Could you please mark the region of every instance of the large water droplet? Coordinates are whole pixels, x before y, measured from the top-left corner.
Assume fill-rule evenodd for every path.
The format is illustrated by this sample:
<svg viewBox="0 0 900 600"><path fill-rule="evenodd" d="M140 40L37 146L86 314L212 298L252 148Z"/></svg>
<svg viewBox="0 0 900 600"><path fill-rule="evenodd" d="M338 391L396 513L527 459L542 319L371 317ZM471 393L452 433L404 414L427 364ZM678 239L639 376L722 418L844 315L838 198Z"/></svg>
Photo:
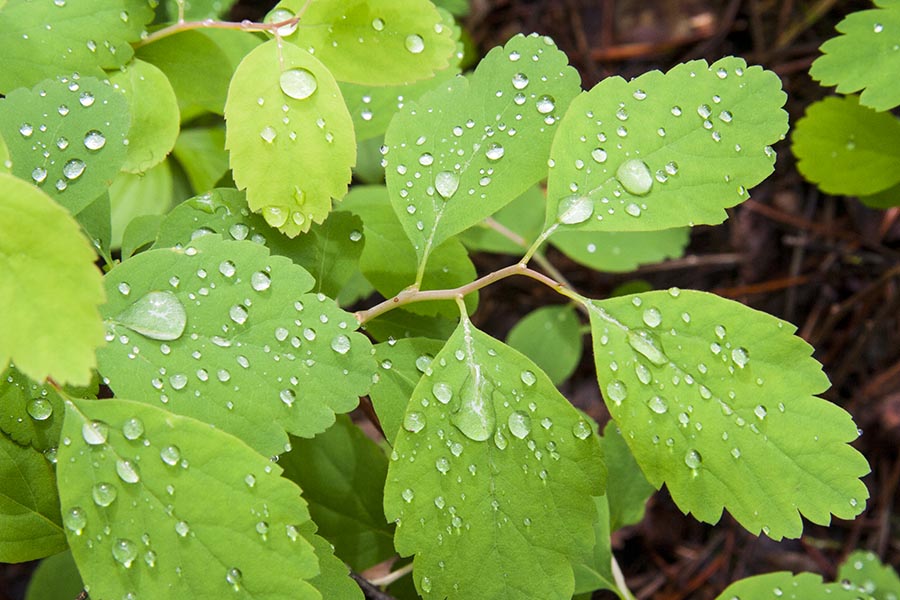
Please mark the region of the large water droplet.
<svg viewBox="0 0 900 600"><path fill-rule="evenodd" d="M451 417L451 422L467 437L475 441L484 441L490 438L494 431L496 418L491 400L492 387L483 377L477 367L474 374L464 386L461 393L461 402L457 411Z"/></svg>
<svg viewBox="0 0 900 600"><path fill-rule="evenodd" d="M97 420L85 422L82 427L82 435L85 442L90 445L100 445L106 443L108 438L109 428L105 422Z"/></svg>
<svg viewBox="0 0 900 600"><path fill-rule="evenodd" d="M131 567L132 564L137 555L138 547L135 543L127 539L120 539L115 540L112 550L112 554L116 561L123 565L126 569Z"/></svg>
<svg viewBox="0 0 900 600"><path fill-rule="evenodd" d="M403 424L404 429L413 433L417 433L425 427L426 423L425 415L419 412L410 412L405 414Z"/></svg>
<svg viewBox="0 0 900 600"><path fill-rule="evenodd" d="M45 398L36 398L29 400L25 408L31 418L37 421L44 421L50 418L53 411L53 407L50 401Z"/></svg>
<svg viewBox="0 0 900 600"><path fill-rule="evenodd" d="M140 479L136 464L129 460L119 459L116 462L116 471L121 480L127 483L137 483Z"/></svg>
<svg viewBox="0 0 900 600"><path fill-rule="evenodd" d="M423 38L417 34L411 34L406 37L405 42L405 46L408 51L413 54L419 54L423 52L425 45Z"/></svg>
<svg viewBox="0 0 900 600"><path fill-rule="evenodd" d="M150 339L165 341L176 340L183 334L186 324L186 312L180 300L170 291L153 291L145 295L127 308L114 319L118 323Z"/></svg>
<svg viewBox="0 0 900 600"><path fill-rule="evenodd" d="M486 151L486 156L489 160L494 161L498 160L504 156L505 151L502 145L495 143L490 145Z"/></svg>
<svg viewBox="0 0 900 600"><path fill-rule="evenodd" d="M459 186L459 178L457 174L449 171L441 171L435 175L435 190L445 199L450 199L456 192Z"/></svg>
<svg viewBox="0 0 900 600"><path fill-rule="evenodd" d="M522 411L514 411L508 416L507 424L511 434L520 439L524 439L531 431L531 419L529 415Z"/></svg>
<svg viewBox="0 0 900 600"><path fill-rule="evenodd" d="M625 190L634 195L645 195L651 190L654 180L649 168L646 163L638 159L631 159L621 164L616 171L616 178Z"/></svg>
<svg viewBox="0 0 900 600"><path fill-rule="evenodd" d="M572 225L584 222L591 217L594 211L594 200L588 196L572 195L562 199L558 205L557 216L560 223Z"/></svg>
<svg viewBox="0 0 900 600"><path fill-rule="evenodd" d="M638 329L628 331L627 338L628 342L631 347L655 365L660 366L669 363L668 358L663 351L660 342L650 331Z"/></svg>
<svg viewBox="0 0 900 600"><path fill-rule="evenodd" d="M237 324L241 325L245 323L249 315L247 309L242 305L233 305L229 310L229 318Z"/></svg>
<svg viewBox="0 0 900 600"><path fill-rule="evenodd" d="M385 26L383 19L379 18L374 18L371 24L373 29L380 32L384 30Z"/></svg>
<svg viewBox="0 0 900 600"><path fill-rule="evenodd" d="M96 483L92 488L92 497L96 505L103 507L108 507L116 500L117 494L117 488L112 484L105 482Z"/></svg>
<svg viewBox="0 0 900 600"><path fill-rule="evenodd" d="M655 307L651 307L644 310L642 317L642 319L647 326L652 327L656 327L660 325L662 316L659 310Z"/></svg>
<svg viewBox="0 0 900 600"><path fill-rule="evenodd" d="M624 382L620 380L613 380L607 385L606 389L608 398L614 402L618 406L627 398L627 388Z"/></svg>
<svg viewBox="0 0 900 600"><path fill-rule="evenodd" d="M547 114L551 112L555 109L555 101L553 97L548 95L544 95L538 99L535 106L537 110L540 114Z"/></svg>
<svg viewBox="0 0 900 600"><path fill-rule="evenodd" d="M529 370L526 370L521 373L520 377L523 383L527 386L532 386L536 382L536 378L535 373Z"/></svg>
<svg viewBox="0 0 900 600"><path fill-rule="evenodd" d="M294 68L283 72L279 80L282 91L287 95L293 98L300 100L308 98L316 91L318 83L314 74L308 70L303 68Z"/></svg>
<svg viewBox="0 0 900 600"><path fill-rule="evenodd" d="M351 348L351 344L350 339L345 335L341 334L332 339L331 346L332 349L339 354L347 354Z"/></svg>
<svg viewBox="0 0 900 600"><path fill-rule="evenodd" d="M181 537L186 537L190 532L190 527L188 523L182 520L176 523L174 527L177 534Z"/></svg>
<svg viewBox="0 0 900 600"><path fill-rule="evenodd" d="M593 160L599 164L604 163L607 159L608 155L606 151L602 148L597 147L591 151L591 156Z"/></svg>
<svg viewBox="0 0 900 600"><path fill-rule="evenodd" d="M63 167L63 175L70 180L74 180L80 177L84 173L86 166L82 160L78 159L70 159Z"/></svg>

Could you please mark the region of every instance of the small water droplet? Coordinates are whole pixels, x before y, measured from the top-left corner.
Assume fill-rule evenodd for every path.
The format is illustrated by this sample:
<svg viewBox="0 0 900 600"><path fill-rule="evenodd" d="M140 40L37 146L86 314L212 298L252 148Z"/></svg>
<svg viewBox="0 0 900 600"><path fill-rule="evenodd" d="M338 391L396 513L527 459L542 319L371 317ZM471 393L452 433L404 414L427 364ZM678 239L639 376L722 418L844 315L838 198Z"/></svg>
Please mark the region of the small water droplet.
<svg viewBox="0 0 900 600"><path fill-rule="evenodd" d="M47 170L42 167L36 167L32 172L31 177L35 183L39 184L46 180L48 174Z"/></svg>
<svg viewBox="0 0 900 600"><path fill-rule="evenodd" d="M551 112L555 109L555 101L553 97L548 95L540 96L535 105L537 110L541 114L547 114Z"/></svg>
<svg viewBox="0 0 900 600"><path fill-rule="evenodd" d="M281 8L283 9L276 9L269 13L265 20L268 23L280 23L294 19L295 14L289 10ZM292 35L296 30L299 24L295 22L290 24L284 25L276 29L278 35L284 37Z"/></svg>
<svg viewBox="0 0 900 600"><path fill-rule="evenodd" d="M444 382L436 382L432 388L432 392L436 399L443 404L447 404L452 398L453 392L451 386Z"/></svg>
<svg viewBox="0 0 900 600"><path fill-rule="evenodd" d="M655 307L651 307L644 310L642 317L643 322L648 326L654 328L660 325L662 316L659 310Z"/></svg>
<svg viewBox="0 0 900 600"><path fill-rule="evenodd" d="M436 460L435 465L436 468L440 473L445 474L450 470L450 464L447 458L441 457Z"/></svg>
<svg viewBox="0 0 900 600"><path fill-rule="evenodd" d="M575 437L579 439L584 440L588 438L591 434L592 430L589 424L585 420L581 419L573 424L572 432Z"/></svg>
<svg viewBox="0 0 900 600"><path fill-rule="evenodd" d="M749 353L746 349L742 347L738 347L733 349L731 353L732 359L738 367L743 368L748 364L749 360Z"/></svg>
<svg viewBox="0 0 900 600"><path fill-rule="evenodd" d="M768 413L766 407L762 405L757 405L754 410L754 413L758 419L762 420L766 418Z"/></svg>
<svg viewBox="0 0 900 600"><path fill-rule="evenodd" d="M409 412L404 415L403 428L412 433L417 433L425 427L426 423L425 415L419 412Z"/></svg>
<svg viewBox="0 0 900 600"><path fill-rule="evenodd" d="M881 33L884 29L883 25L881 23L877 23L873 25L873 29L874 33Z"/></svg>
<svg viewBox="0 0 900 600"><path fill-rule="evenodd" d="M430 593L432 589L432 585L431 580L428 576L423 576L420 581L420 586L422 591L426 593Z"/></svg>
<svg viewBox="0 0 900 600"><path fill-rule="evenodd" d="M603 163L607 160L608 154L603 148L597 147L591 151L591 156L593 160L599 164Z"/></svg>
<svg viewBox="0 0 900 600"><path fill-rule="evenodd" d="M415 54L419 54L424 51L425 45L423 38L417 34L412 34L407 36L404 43L406 48L410 53Z"/></svg>
<svg viewBox="0 0 900 600"><path fill-rule="evenodd" d="M87 523L87 518L84 510L76 506L65 512L63 519L65 526L76 535L80 536Z"/></svg>
<svg viewBox="0 0 900 600"><path fill-rule="evenodd" d="M385 27L384 21L380 18L374 18L371 23L372 28L376 31L383 31Z"/></svg>
<svg viewBox="0 0 900 600"><path fill-rule="evenodd" d="M350 350L351 346L350 339L345 335L341 334L332 339L331 348L339 354L346 354Z"/></svg>
<svg viewBox="0 0 900 600"><path fill-rule="evenodd" d="M137 555L138 547L135 543L127 539L120 538L115 541L112 550L113 558L119 563L123 565L126 569L130 568Z"/></svg>
<svg viewBox="0 0 900 600"><path fill-rule="evenodd" d="M648 406L654 413L659 414L665 414L668 410L668 405L665 399L659 396L655 395L648 400Z"/></svg>
<svg viewBox="0 0 900 600"><path fill-rule="evenodd" d="M242 223L235 223L229 227L229 233L233 239L238 240L242 240L246 239L249 233L249 228L246 224Z"/></svg>
<svg viewBox="0 0 900 600"><path fill-rule="evenodd" d="M532 386L536 382L536 378L535 373L529 370L526 370L521 373L520 377L523 383L527 386Z"/></svg>
<svg viewBox="0 0 900 600"><path fill-rule="evenodd" d="M291 389L288 388L281 390L279 396L281 400L285 405L289 407L293 405L296 399L296 393Z"/></svg>
<svg viewBox="0 0 900 600"><path fill-rule="evenodd" d="M406 503L411 503L414 498L414 493L412 489L406 488L401 492L401 496Z"/></svg>
<svg viewBox="0 0 900 600"><path fill-rule="evenodd" d="M160 457L167 465L172 466L177 465L181 458L180 449L174 445L167 445L160 450Z"/></svg>
<svg viewBox="0 0 900 600"><path fill-rule="evenodd" d="M177 534L181 537L186 537L190 532L190 528L188 523L182 520L176 522L174 527Z"/></svg>
<svg viewBox="0 0 900 600"><path fill-rule="evenodd" d="M116 322L148 338L163 341L177 340L183 334L186 324L186 313L183 305L176 295L168 291L152 291L142 297L127 308L115 318Z"/></svg>
<svg viewBox="0 0 900 600"><path fill-rule="evenodd" d="M516 73L512 78L512 83L514 88L518 90L524 89L528 86L529 80L527 76L523 73Z"/></svg>
<svg viewBox="0 0 900 600"><path fill-rule="evenodd" d="M505 151L502 145L496 143L492 143L486 151L486 156L489 160L494 161L501 159L504 155Z"/></svg>

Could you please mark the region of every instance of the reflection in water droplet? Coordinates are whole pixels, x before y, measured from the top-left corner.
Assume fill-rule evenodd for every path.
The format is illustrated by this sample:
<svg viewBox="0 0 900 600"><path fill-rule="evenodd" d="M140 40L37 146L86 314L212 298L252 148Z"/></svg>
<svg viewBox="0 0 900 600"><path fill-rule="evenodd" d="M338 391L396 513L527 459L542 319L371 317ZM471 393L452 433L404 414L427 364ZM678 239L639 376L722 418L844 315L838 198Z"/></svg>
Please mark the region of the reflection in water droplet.
<svg viewBox="0 0 900 600"><path fill-rule="evenodd" d="M648 406L654 413L659 414L665 414L668 410L668 405L665 399L659 396L652 396L648 401Z"/></svg>
<svg viewBox="0 0 900 600"><path fill-rule="evenodd" d="M168 466L176 466L181 458L180 449L174 445L167 445L160 450L160 457Z"/></svg>
<svg viewBox="0 0 900 600"><path fill-rule="evenodd" d="M262 271L256 271L251 277L251 286L255 291L260 292L267 290L271 284L271 279L269 275Z"/></svg>
<svg viewBox="0 0 900 600"><path fill-rule="evenodd" d="M114 318L116 322L150 339L165 341L175 340L181 337L186 325L186 312L180 300L170 291L153 291L143 296Z"/></svg>
<svg viewBox="0 0 900 600"><path fill-rule="evenodd" d="M501 159L504 155L505 151L502 145L495 143L490 145L486 151L486 156L489 160L494 161Z"/></svg>
<svg viewBox="0 0 900 600"><path fill-rule="evenodd" d="M339 354L347 354L351 347L351 343L349 338L345 335L341 334L332 339L331 348Z"/></svg>
<svg viewBox="0 0 900 600"><path fill-rule="evenodd" d="M233 321L237 324L241 325L246 322L249 315L247 310L244 306L240 305L233 305L229 310L229 315L232 321Z"/></svg>
<svg viewBox="0 0 900 600"><path fill-rule="evenodd" d="M84 173L86 166L82 160L78 159L70 159L63 167L63 175L70 180L74 180L80 177Z"/></svg>
<svg viewBox="0 0 900 600"><path fill-rule="evenodd" d="M84 510L77 506L67 510L63 516L63 521L66 527L71 531L80 536L87 522L87 518Z"/></svg>
<svg viewBox="0 0 900 600"><path fill-rule="evenodd" d="M573 424L572 432L575 437L582 440L587 439L591 435L592 431L590 426L585 420L581 419Z"/></svg>
<svg viewBox="0 0 900 600"><path fill-rule="evenodd" d="M425 415L419 412L408 412L404 417L403 428L412 433L417 433L425 427L426 423Z"/></svg>
<svg viewBox="0 0 900 600"><path fill-rule="evenodd" d="M555 101L553 97L548 95L544 95L538 99L535 106L537 110L540 114L547 114L551 112L555 109Z"/></svg>
<svg viewBox="0 0 900 600"><path fill-rule="evenodd" d="M742 347L738 347L733 349L731 353L732 359L738 367L743 368L748 364L750 359L748 350Z"/></svg>
<svg viewBox="0 0 900 600"><path fill-rule="evenodd" d="M586 196L572 195L562 199L558 206L557 213L557 217L560 223L572 225L584 222L591 217L594 211L594 202L592 198Z"/></svg>
<svg viewBox="0 0 900 600"><path fill-rule="evenodd" d="M602 148L598 147L591 151L591 156L594 161L600 164L604 163L607 159L608 155L606 151Z"/></svg>
<svg viewBox="0 0 900 600"><path fill-rule="evenodd" d="M527 386L532 386L536 382L536 378L535 373L529 370L526 370L521 373L520 377L523 383Z"/></svg>
<svg viewBox="0 0 900 600"><path fill-rule="evenodd" d="M627 388L624 382L620 380L613 380L607 385L606 389L608 398L614 402L618 406L627 398Z"/></svg>

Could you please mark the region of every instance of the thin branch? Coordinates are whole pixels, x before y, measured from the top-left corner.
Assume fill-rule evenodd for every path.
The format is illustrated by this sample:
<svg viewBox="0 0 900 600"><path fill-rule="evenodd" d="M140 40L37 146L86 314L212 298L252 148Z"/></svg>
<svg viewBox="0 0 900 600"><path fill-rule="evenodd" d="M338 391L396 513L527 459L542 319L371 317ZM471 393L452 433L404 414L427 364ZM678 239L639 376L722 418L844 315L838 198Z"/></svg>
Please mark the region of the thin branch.
<svg viewBox="0 0 900 600"><path fill-rule="evenodd" d="M374 586L381 587L388 586L413 571L413 564L411 561L410 563L381 577L375 578L368 581Z"/></svg>
<svg viewBox="0 0 900 600"><path fill-rule="evenodd" d="M612 572L616 585L624 600L635 600L633 595L628 588L623 574L619 565L614 556L611 556L611 566Z"/></svg>

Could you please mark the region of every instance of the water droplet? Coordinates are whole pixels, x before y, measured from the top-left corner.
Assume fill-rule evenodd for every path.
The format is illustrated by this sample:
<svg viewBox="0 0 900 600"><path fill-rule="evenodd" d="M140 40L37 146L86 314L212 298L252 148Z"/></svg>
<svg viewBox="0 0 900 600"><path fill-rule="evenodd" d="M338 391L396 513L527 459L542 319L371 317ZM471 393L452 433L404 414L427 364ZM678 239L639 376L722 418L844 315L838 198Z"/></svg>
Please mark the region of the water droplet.
<svg viewBox="0 0 900 600"><path fill-rule="evenodd" d="M877 23L873 25L873 29L874 33L880 33L882 32L884 28L882 24L881 23Z"/></svg>
<svg viewBox="0 0 900 600"><path fill-rule="evenodd" d="M401 496L405 502L410 503L414 498L414 493L412 489L406 487L401 494Z"/></svg>
<svg viewBox="0 0 900 600"><path fill-rule="evenodd" d="M594 200L588 196L572 195L564 198L560 201L557 211L557 217L560 223L572 225L584 222L591 217L594 211Z"/></svg>
<svg viewBox="0 0 900 600"><path fill-rule="evenodd" d="M555 109L555 101L553 97L548 95L540 96L535 105L537 110L541 114L547 114L551 112Z"/></svg>
<svg viewBox="0 0 900 600"><path fill-rule="evenodd" d="M383 31L385 27L384 21L380 18L375 18L371 23L372 28L376 31Z"/></svg>
<svg viewBox="0 0 900 600"><path fill-rule="evenodd" d="M754 413L758 419L762 420L765 419L768 413L766 407L762 405L757 405L754 410Z"/></svg>
<svg viewBox="0 0 900 600"><path fill-rule="evenodd" d="M26 406L26 410L31 418L37 421L44 421L50 418L53 411L53 407L50 401L45 398L36 398L29 400Z"/></svg>
<svg viewBox="0 0 900 600"><path fill-rule="evenodd" d="M450 470L450 465L449 461L445 457L441 457L436 460L435 465L436 468L440 473L445 474Z"/></svg>
<svg viewBox="0 0 900 600"><path fill-rule="evenodd" d="M524 439L531 431L531 418L526 412L516 410L509 414L507 423L510 433L519 439Z"/></svg>
<svg viewBox="0 0 900 600"><path fill-rule="evenodd" d="M63 516L63 520L66 527L71 531L80 536L87 522L87 518L84 510L76 506L68 510Z"/></svg>
<svg viewBox="0 0 900 600"><path fill-rule="evenodd" d="M432 584L430 578L427 576L423 576L420 581L420 586L422 591L426 593L430 593L432 589Z"/></svg>
<svg viewBox="0 0 900 600"><path fill-rule="evenodd" d="M165 341L176 340L182 335L186 325L186 312L180 300L170 291L153 291L145 295L127 308L115 318L116 322L150 339Z"/></svg>
<svg viewBox="0 0 900 600"><path fill-rule="evenodd" d="M445 199L450 199L456 192L459 186L459 178L457 174L449 171L441 171L435 175L435 190Z"/></svg>
<svg viewBox="0 0 900 600"><path fill-rule="evenodd" d="M176 523L174 528L177 534L181 537L186 537L190 532L190 528L187 522L181 520Z"/></svg>
<svg viewBox="0 0 900 600"><path fill-rule="evenodd" d="M176 466L181 458L180 449L174 445L167 445L160 450L160 457L168 466Z"/></svg>
<svg viewBox="0 0 900 600"><path fill-rule="evenodd" d="M279 80L282 91L287 95L295 99L302 100L308 98L316 91L318 83L314 74L308 70L303 68L294 68L283 72Z"/></svg>
<svg viewBox="0 0 900 600"><path fill-rule="evenodd" d="M431 154L426 152L421 155L418 160L419 164L423 166L430 166L434 163L434 158Z"/></svg>
<svg viewBox="0 0 900 600"><path fill-rule="evenodd" d="M410 53L414 54L418 54L422 53L425 47L424 40L420 35L416 34L412 34L407 36L404 43L406 48Z"/></svg>
<svg viewBox="0 0 900 600"><path fill-rule="evenodd" d="M738 367L743 368L748 364L749 360L749 353L746 349L742 347L738 347L733 349L731 353L732 359Z"/></svg>
<svg viewBox="0 0 900 600"><path fill-rule="evenodd" d="M31 136L34 130L32 125L27 123L23 123L19 128L19 132L22 136L27 138Z"/></svg>
<svg viewBox="0 0 900 600"><path fill-rule="evenodd" d="M144 426L142 421L138 418L133 417L126 420L122 427L123 434L126 439L133 441L141 437L144 432Z"/></svg>
<svg viewBox="0 0 900 600"><path fill-rule="evenodd" d="M135 464L132 461L121 459L116 460L116 471L121 480L127 483L137 483L140 479L139 473Z"/></svg>
<svg viewBox="0 0 900 600"><path fill-rule="evenodd" d="M613 380L607 385L606 389L608 398L614 402L618 406L627 398L627 388L624 382L620 380Z"/></svg>
<svg viewBox="0 0 900 600"><path fill-rule="evenodd" d="M169 376L169 382L173 389L177 390L181 390L186 386L187 382L187 376L181 373L177 373Z"/></svg>
<svg viewBox="0 0 900 600"><path fill-rule="evenodd" d="M602 148L598 147L591 151L591 156L593 160L599 164L604 163L607 159L608 155L606 151Z"/></svg>
<svg viewBox="0 0 900 600"><path fill-rule="evenodd" d="M123 565L126 569L131 567L132 564L137 555L138 547L135 543L127 539L120 538L115 541L112 550L112 554L116 561Z"/></svg>
<svg viewBox="0 0 900 600"><path fill-rule="evenodd" d="M494 431L495 423L495 415L490 396L492 387L481 375L480 370L476 370L475 375L466 382L460 394L460 405L458 409L451 417L451 421L465 436L474 441L484 441L490 438Z"/></svg>
<svg viewBox="0 0 900 600"><path fill-rule="evenodd" d="M279 396L282 402L287 406L292 406L296 399L296 393L291 389L288 388L281 390Z"/></svg>
<svg viewBox="0 0 900 600"><path fill-rule="evenodd" d="M635 330L630 330L627 335L627 339L630 346L655 365L660 366L668 363L668 358L663 351L659 341L650 331L639 329Z"/></svg>
<svg viewBox="0 0 900 600"><path fill-rule="evenodd" d="M447 404L452 398L453 392L451 386L444 382L436 382L432 388L432 392L436 399L443 404Z"/></svg>
<svg viewBox="0 0 900 600"><path fill-rule="evenodd" d="M501 159L504 155L505 151L502 145L495 143L489 146L486 152L486 156L489 160L494 161Z"/></svg>
<svg viewBox="0 0 900 600"><path fill-rule="evenodd" d="M696 449L691 449L686 452L684 459L685 464L690 468L696 470L701 466L702 462L702 456Z"/></svg>
<svg viewBox="0 0 900 600"><path fill-rule="evenodd" d="M648 326L654 328L660 325L661 321L661 314L659 310L655 307L651 307L644 310L642 317L643 322Z"/></svg>
<svg viewBox="0 0 900 600"><path fill-rule="evenodd" d="M70 180L74 180L80 177L84 173L86 166L82 160L78 159L70 159L63 167L63 175Z"/></svg>
<svg viewBox="0 0 900 600"><path fill-rule="evenodd" d="M589 424L585 420L581 419L576 421L572 428L572 432L575 437L579 439L584 440L588 438L591 434L592 430Z"/></svg>
<svg viewBox="0 0 900 600"><path fill-rule="evenodd" d="M520 377L523 383L527 386L532 386L536 381L536 377L534 373L530 370L526 370L521 373Z"/></svg>
<svg viewBox="0 0 900 600"><path fill-rule="evenodd" d="M654 181L649 168L646 163L638 159L630 159L619 166L616 172L616 178L625 190L634 195L646 195L651 189Z"/></svg>
<svg viewBox="0 0 900 600"><path fill-rule="evenodd" d="M665 399L659 396L653 395L648 401L648 406L654 413L659 414L665 414L668 410L668 405Z"/></svg>
<svg viewBox="0 0 900 600"><path fill-rule="evenodd" d="M90 445L98 445L105 444L108 438L109 428L105 422L97 420L85 422L82 427L82 435L85 442Z"/></svg>
<svg viewBox="0 0 900 600"><path fill-rule="evenodd" d="M35 183L39 184L46 180L47 174L48 174L47 170L42 167L35 167L31 174L32 178Z"/></svg>
<svg viewBox="0 0 900 600"><path fill-rule="evenodd" d="M494 434L494 442L496 447L500 450L504 450L508 445L508 441L500 429L497 429Z"/></svg>
<svg viewBox="0 0 900 600"><path fill-rule="evenodd" d="M248 317L248 311L244 306L240 305L233 305L229 310L229 315L232 320L233 321L238 324L241 325L245 323Z"/></svg>
<svg viewBox="0 0 900 600"><path fill-rule="evenodd" d="M527 76L523 73L516 73L512 78L512 82L514 89L521 90L527 87L529 80Z"/></svg>
<svg viewBox="0 0 900 600"><path fill-rule="evenodd" d="M341 334L332 339L331 348L336 352L340 354L346 354L350 350L351 346L350 339L345 335Z"/></svg>
<svg viewBox="0 0 900 600"><path fill-rule="evenodd" d="M638 379L642 384L647 385L652 381L652 375L649 369L643 364L639 362L635 362L635 372Z"/></svg>
<svg viewBox="0 0 900 600"><path fill-rule="evenodd" d="M289 10L283 9L277 9L270 12L265 21L268 23L278 23L291 20L295 17L295 14ZM289 36L295 32L298 26L298 22L296 22L276 28L277 34L283 37Z"/></svg>
<svg viewBox="0 0 900 600"><path fill-rule="evenodd" d="M96 505L103 507L108 507L117 499L117 488L112 484L104 482L96 483L92 488L92 497Z"/></svg>
<svg viewBox="0 0 900 600"><path fill-rule="evenodd" d="M425 427L426 423L425 415L419 412L410 412L405 414L403 424L404 429L412 433L417 433Z"/></svg>

